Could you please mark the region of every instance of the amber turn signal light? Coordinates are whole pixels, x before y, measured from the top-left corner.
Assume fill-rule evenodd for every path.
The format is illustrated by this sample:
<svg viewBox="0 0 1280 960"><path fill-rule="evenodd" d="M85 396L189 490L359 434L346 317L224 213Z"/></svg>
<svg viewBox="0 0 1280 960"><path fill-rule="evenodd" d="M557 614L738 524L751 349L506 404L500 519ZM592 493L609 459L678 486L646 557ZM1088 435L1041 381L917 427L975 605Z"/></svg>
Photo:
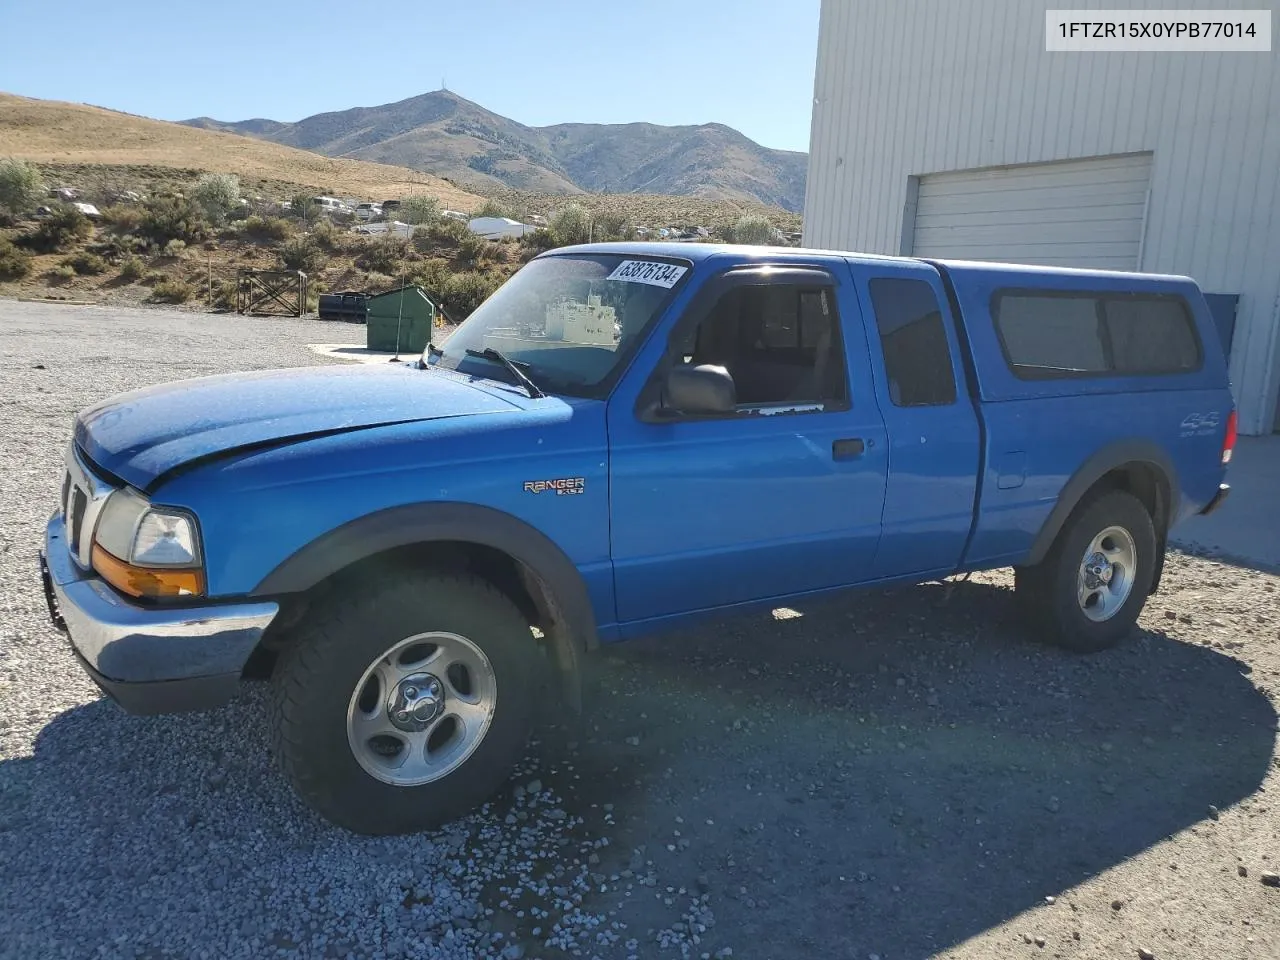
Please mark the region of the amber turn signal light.
<svg viewBox="0 0 1280 960"><path fill-rule="evenodd" d="M140 598L166 598L203 595L205 588L202 570L191 568L147 568L134 566L121 560L95 543L91 557L93 568L105 581L118 590L130 596Z"/></svg>

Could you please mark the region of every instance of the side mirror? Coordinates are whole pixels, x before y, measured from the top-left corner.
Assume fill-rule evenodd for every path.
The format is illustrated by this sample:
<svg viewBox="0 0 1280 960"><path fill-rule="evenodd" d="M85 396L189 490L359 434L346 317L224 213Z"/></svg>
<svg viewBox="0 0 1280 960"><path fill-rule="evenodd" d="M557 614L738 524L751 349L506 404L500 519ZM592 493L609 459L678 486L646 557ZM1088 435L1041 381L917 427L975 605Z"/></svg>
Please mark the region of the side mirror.
<svg viewBox="0 0 1280 960"><path fill-rule="evenodd" d="M667 412L689 414L710 414L733 413L737 405L735 384L731 376L723 366L707 365L676 365L667 374L662 393L661 408Z"/></svg>

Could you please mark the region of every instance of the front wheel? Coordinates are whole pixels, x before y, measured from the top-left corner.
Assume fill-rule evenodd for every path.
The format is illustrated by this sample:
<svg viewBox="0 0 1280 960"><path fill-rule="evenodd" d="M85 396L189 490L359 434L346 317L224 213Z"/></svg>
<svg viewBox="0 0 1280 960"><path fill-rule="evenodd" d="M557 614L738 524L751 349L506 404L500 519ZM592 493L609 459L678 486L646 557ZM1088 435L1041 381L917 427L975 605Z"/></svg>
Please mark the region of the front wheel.
<svg viewBox="0 0 1280 960"><path fill-rule="evenodd" d="M1032 621L1053 643L1077 652L1095 652L1115 646L1132 630L1149 594L1154 573L1157 540L1152 520L1142 502L1126 491L1112 490L1092 498L1072 515L1041 565L1017 569L1015 584L1023 606Z"/></svg>
<svg viewBox="0 0 1280 960"><path fill-rule="evenodd" d="M483 580L468 576L413 574L390 584L323 604L307 621L296 644L283 653L273 674L274 746L285 773L302 799L333 823L362 834L397 834L429 828L464 814L487 799L505 780L527 742L543 659L524 617L510 600Z"/></svg>

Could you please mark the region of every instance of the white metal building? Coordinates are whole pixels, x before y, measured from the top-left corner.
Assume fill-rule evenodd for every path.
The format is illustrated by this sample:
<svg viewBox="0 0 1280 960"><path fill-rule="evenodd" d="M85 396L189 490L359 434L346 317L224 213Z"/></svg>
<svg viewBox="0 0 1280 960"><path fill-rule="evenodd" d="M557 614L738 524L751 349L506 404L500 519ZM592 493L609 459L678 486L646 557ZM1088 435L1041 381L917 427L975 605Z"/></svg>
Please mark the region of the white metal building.
<svg viewBox="0 0 1280 960"><path fill-rule="evenodd" d="M1259 53L1045 52L1045 10L1099 8L1097 1L993 0L822 0L804 228L805 245L854 251L1111 268L1192 275L1211 298L1224 340L1230 343L1230 368L1243 433L1277 430L1277 391L1280 386L1280 50ZM1110 8L1272 9L1272 22L1280 28L1280 4L1273 0L1241 4L1232 0L1117 0Z"/></svg>

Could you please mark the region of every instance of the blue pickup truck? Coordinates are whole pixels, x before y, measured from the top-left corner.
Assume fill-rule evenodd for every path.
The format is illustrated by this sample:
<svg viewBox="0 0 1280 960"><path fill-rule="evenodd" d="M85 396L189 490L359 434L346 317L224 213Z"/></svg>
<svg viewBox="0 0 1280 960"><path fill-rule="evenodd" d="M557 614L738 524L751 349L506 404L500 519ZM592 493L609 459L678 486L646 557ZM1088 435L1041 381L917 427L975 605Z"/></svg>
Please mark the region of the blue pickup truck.
<svg viewBox="0 0 1280 960"><path fill-rule="evenodd" d="M499 788L522 752L539 706L579 707L581 661L594 647L718 611L768 606L856 586L931 580L962 572L1013 566L1018 597L1037 636L1083 653L1121 642L1159 582L1169 528L1221 504L1237 422L1222 351L1201 292L1190 278L706 244L599 244L551 250L526 265L447 338L410 365L328 366L209 377L148 388L109 399L77 416L59 508L49 522L40 561L51 613L91 678L131 713L204 709L229 701L244 678L271 677L274 745L287 779L322 816L357 833L419 830L468 811Z"/></svg>

